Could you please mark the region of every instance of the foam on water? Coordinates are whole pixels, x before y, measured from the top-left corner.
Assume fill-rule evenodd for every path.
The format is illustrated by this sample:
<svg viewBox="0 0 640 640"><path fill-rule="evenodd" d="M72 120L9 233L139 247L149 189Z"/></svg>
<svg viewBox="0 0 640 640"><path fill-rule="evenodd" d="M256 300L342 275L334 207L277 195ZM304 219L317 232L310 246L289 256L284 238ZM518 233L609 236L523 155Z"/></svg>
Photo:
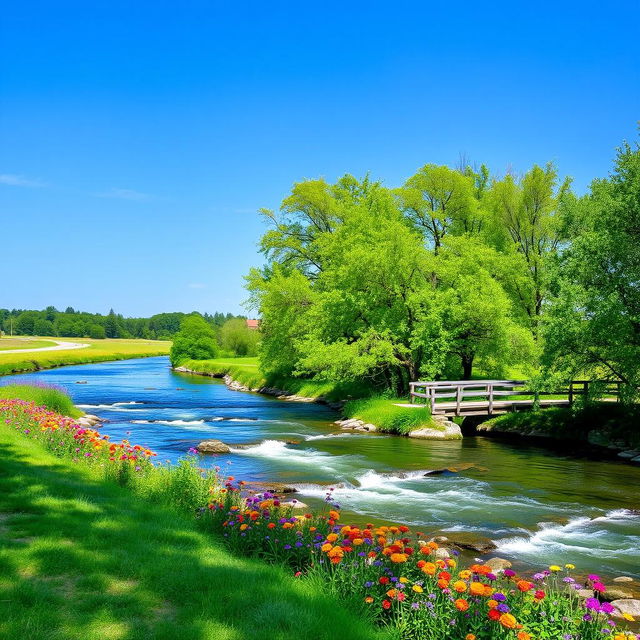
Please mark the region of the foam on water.
<svg viewBox="0 0 640 640"><path fill-rule="evenodd" d="M203 420L182 420L179 419L175 420L131 420L131 424L159 424L171 426L181 426L200 425L206 422Z"/></svg>

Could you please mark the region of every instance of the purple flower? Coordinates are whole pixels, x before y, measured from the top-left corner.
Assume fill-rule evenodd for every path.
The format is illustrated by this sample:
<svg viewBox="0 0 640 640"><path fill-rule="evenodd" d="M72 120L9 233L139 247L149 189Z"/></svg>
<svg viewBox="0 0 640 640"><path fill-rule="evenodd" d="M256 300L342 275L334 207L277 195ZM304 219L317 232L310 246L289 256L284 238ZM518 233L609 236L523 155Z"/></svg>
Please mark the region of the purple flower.
<svg viewBox="0 0 640 640"><path fill-rule="evenodd" d="M592 616L590 614L586 614L582 616L583 621L589 622L593 620Z"/></svg>
<svg viewBox="0 0 640 640"><path fill-rule="evenodd" d="M513 577L517 574L512 570L510 569L507 569L503 572L505 577Z"/></svg>
<svg viewBox="0 0 640 640"><path fill-rule="evenodd" d="M493 594L493 599L499 602L503 602L506 600L506 596L502 593L498 592Z"/></svg>
<svg viewBox="0 0 640 640"><path fill-rule="evenodd" d="M608 602L603 602L600 606L600 611L607 613L611 613L616 609Z"/></svg>
<svg viewBox="0 0 640 640"><path fill-rule="evenodd" d="M598 599L596 598L587 598L584 603L584 605L588 610L599 611L600 609L600 603Z"/></svg>
<svg viewBox="0 0 640 640"><path fill-rule="evenodd" d="M503 603L501 603L496 607L500 612L504 613L508 613L510 610L509 606Z"/></svg>

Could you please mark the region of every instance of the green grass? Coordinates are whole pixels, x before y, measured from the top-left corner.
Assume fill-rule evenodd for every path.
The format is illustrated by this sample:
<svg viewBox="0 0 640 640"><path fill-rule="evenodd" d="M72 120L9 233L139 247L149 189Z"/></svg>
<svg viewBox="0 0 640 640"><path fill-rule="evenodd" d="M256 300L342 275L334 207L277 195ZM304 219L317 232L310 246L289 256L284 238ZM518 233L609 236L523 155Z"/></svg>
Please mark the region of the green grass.
<svg viewBox="0 0 640 640"><path fill-rule="evenodd" d="M183 516L171 508L155 506L108 482L98 480L91 468L64 461L45 452L39 445L0 425L0 636L5 640L257 640L328 639L339 637L348 640L391 639L390 632L379 632L358 616L360 607L349 613L347 605L322 592L322 587L295 579L290 573L259 561L233 557L209 535L200 530L192 516Z"/></svg>
<svg viewBox="0 0 640 640"><path fill-rule="evenodd" d="M498 416L483 423L490 430L519 433L523 435L542 433L558 439L587 442L590 431L598 431L602 436L602 444L619 440L631 448L640 447L640 408L636 406L631 407L611 402L593 403L583 408L548 408L535 411L514 412Z"/></svg>
<svg viewBox="0 0 640 640"><path fill-rule="evenodd" d="M406 402L406 399L395 398L391 399L383 397L372 397L352 400L346 403L344 410L345 415L350 418L356 418L375 425L379 431L403 435L421 427L440 428L432 422L429 407L412 408L396 406L397 402Z"/></svg>
<svg viewBox="0 0 640 640"><path fill-rule="evenodd" d="M341 382L312 380L290 377L267 376L260 371L258 358L221 358L208 360L189 360L182 363L188 369L200 373L217 376L229 375L236 381L252 389L267 387L277 388L289 393L310 398L321 398L331 401L339 401L351 398L358 398L367 396L371 394L371 388L360 382Z"/></svg>
<svg viewBox="0 0 640 640"><path fill-rule="evenodd" d="M0 354L0 375L33 371L67 365L81 364L144 357L164 355L168 354L171 345L170 341L141 340L137 339L116 339L94 340L83 338L70 338L73 342L88 343L90 347L79 349L42 352L13 354L9 351Z"/></svg>
<svg viewBox="0 0 640 640"><path fill-rule="evenodd" d="M71 399L67 394L60 390L52 387L21 384L11 384L13 385L0 386L0 399L18 399L33 402L39 406L45 406L51 411L74 418L82 416L83 412L76 408Z"/></svg>
<svg viewBox="0 0 640 640"><path fill-rule="evenodd" d="M26 338L0 337L0 352L5 351L25 349L33 349L56 346L56 343L50 340L45 340Z"/></svg>

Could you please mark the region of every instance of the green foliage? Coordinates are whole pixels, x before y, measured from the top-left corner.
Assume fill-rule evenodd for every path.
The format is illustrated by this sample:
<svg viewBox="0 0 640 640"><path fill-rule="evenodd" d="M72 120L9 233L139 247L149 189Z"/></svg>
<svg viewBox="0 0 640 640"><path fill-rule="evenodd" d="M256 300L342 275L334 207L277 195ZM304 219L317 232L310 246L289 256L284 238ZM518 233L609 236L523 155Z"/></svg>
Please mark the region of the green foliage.
<svg viewBox="0 0 640 640"><path fill-rule="evenodd" d="M106 334L105 329L102 325L94 324L89 327L89 337L93 339L106 339Z"/></svg>
<svg viewBox="0 0 640 640"><path fill-rule="evenodd" d="M77 409L70 398L63 390L42 385L10 384L11 385L0 386L0 399L18 399L33 402L39 406L45 406L51 411L74 418L83 415L83 412Z"/></svg>
<svg viewBox="0 0 640 640"><path fill-rule="evenodd" d="M248 328L244 318L231 318L224 323L220 330L220 342L223 349L238 357L256 356L258 351L258 346L260 339L260 334L258 330Z"/></svg>
<svg viewBox="0 0 640 640"><path fill-rule="evenodd" d="M431 414L428 407L401 407L394 404L404 399L376 396L374 397L352 400L345 404L344 413L348 418L356 418L368 423L372 423L382 432L406 435L411 431L422 427L439 428L431 420Z"/></svg>
<svg viewBox="0 0 640 640"><path fill-rule="evenodd" d="M201 360L215 358L218 350L216 335L212 327L199 315L195 314L187 317L182 321L180 331L175 335L170 353L171 362L173 366L177 366L186 360L192 359Z"/></svg>
<svg viewBox="0 0 640 640"><path fill-rule="evenodd" d="M626 400L637 398L640 385L640 237L640 144L632 146L626 144L619 148L614 170L609 179L595 180L588 194L581 198L567 198L565 217L574 239L563 253L556 274L554 298L546 321L544 363L549 370L562 373L567 379L577 374L623 380Z"/></svg>

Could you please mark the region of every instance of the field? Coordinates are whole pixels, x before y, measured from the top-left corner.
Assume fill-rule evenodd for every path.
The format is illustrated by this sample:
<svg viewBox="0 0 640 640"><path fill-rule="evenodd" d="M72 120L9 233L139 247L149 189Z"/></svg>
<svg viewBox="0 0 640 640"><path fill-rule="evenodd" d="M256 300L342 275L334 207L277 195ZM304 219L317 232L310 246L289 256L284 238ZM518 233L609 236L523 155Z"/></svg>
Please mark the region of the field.
<svg viewBox="0 0 640 640"><path fill-rule="evenodd" d="M61 366L97 362L163 355L168 354L171 345L171 341L161 341L134 339L113 339L95 340L84 338L61 338L78 343L88 343L90 347L81 349L11 354L11 351L4 352L0 351L0 375L33 371ZM43 341L52 339L37 337L34 341Z"/></svg>
<svg viewBox="0 0 640 640"><path fill-rule="evenodd" d="M134 496L129 491L99 477L94 468L54 456L18 432L0 424L1 473L0 482L0 636L5 640L145 640L149 639L288 640L292 638L322 640L339 637L346 640L391 639L392 632L376 631L358 616L358 607L351 611L317 584L294 578L293 572L255 560L235 557L201 527L194 517Z"/></svg>
<svg viewBox="0 0 640 640"><path fill-rule="evenodd" d="M45 339L34 338L0 337L0 352L5 351L27 349L33 349L56 346L54 341Z"/></svg>

